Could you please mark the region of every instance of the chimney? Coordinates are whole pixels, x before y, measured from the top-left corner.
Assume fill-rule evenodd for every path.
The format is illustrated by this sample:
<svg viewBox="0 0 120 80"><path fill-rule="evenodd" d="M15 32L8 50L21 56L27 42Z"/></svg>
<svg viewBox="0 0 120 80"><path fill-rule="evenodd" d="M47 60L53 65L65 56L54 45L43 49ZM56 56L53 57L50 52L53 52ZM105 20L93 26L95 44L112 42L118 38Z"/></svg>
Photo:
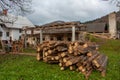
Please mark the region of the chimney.
<svg viewBox="0 0 120 80"><path fill-rule="evenodd" d="M112 12L114 13L110 13L108 18L109 22L109 33L111 34L111 38L114 39L118 38L117 37L117 29L116 25L117 27L116 22L117 24L116 17L116 12Z"/></svg>

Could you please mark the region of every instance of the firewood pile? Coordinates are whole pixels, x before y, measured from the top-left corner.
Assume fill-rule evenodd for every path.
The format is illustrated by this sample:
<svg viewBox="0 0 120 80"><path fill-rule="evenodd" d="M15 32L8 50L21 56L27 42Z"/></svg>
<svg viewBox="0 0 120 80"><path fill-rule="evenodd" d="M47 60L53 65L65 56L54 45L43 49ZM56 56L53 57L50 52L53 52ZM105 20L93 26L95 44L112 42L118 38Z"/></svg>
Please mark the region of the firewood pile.
<svg viewBox="0 0 120 80"><path fill-rule="evenodd" d="M48 41L46 42L41 43L43 44L38 45L37 50L38 55L37 56L37 60L42 60L47 63L54 64L59 64L60 68L60 70L64 70L69 68L71 70L78 71L85 75L85 78L88 79L88 78L94 69L95 70L96 70L102 73L100 74L103 76L105 76L107 63L108 59L108 57L106 55L102 54L98 51L98 47L95 43L87 42L57 42L51 41L53 42Z"/></svg>
<svg viewBox="0 0 120 80"><path fill-rule="evenodd" d="M23 42L24 41L20 40L18 41L13 41L12 44L12 53L16 53L23 52L23 45L24 47Z"/></svg>

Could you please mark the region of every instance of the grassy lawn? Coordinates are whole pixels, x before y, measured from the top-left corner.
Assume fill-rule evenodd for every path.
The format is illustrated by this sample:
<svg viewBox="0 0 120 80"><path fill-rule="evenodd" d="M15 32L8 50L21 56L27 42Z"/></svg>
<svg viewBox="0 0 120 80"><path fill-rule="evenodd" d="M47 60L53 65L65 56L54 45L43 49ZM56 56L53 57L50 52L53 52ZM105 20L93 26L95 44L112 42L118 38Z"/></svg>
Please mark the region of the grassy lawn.
<svg viewBox="0 0 120 80"><path fill-rule="evenodd" d="M0 55L0 80L85 80L84 76L81 73L73 71L65 70L66 71L61 71L59 66L55 64L54 65L43 63L45 62L38 62L35 57L30 56L14 55L6 54L8 55ZM101 45L100 49L101 53L102 53L106 54L109 58L109 63L107 69L107 73L106 77L101 77L100 73L94 70L89 79L90 80L120 80L120 41L114 40L108 40L110 41L105 41L106 43Z"/></svg>
<svg viewBox="0 0 120 80"><path fill-rule="evenodd" d="M36 49L30 48L25 48L24 50L23 48L23 53L36 53Z"/></svg>

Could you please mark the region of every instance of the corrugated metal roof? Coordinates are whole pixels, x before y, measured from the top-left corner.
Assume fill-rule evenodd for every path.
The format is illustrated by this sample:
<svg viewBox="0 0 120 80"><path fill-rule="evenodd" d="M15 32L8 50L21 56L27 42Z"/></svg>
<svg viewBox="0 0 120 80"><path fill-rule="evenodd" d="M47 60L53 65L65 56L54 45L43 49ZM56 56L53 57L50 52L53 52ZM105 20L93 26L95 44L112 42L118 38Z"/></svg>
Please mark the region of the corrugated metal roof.
<svg viewBox="0 0 120 80"><path fill-rule="evenodd" d="M87 28L86 30L89 32L104 32L105 30L105 25L107 24L103 23L93 23L89 24L86 24Z"/></svg>

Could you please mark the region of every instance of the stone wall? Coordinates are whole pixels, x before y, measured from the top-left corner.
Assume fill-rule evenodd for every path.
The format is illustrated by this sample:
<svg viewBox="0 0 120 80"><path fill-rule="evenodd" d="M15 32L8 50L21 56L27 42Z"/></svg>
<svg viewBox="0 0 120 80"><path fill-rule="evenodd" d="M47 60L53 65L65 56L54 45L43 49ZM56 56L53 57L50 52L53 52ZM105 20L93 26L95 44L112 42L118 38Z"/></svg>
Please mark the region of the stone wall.
<svg viewBox="0 0 120 80"><path fill-rule="evenodd" d="M116 22L116 13L114 12L110 14L109 15L108 20L109 18L109 33L111 34L111 38L116 39L117 37L117 29L116 25L117 27Z"/></svg>

